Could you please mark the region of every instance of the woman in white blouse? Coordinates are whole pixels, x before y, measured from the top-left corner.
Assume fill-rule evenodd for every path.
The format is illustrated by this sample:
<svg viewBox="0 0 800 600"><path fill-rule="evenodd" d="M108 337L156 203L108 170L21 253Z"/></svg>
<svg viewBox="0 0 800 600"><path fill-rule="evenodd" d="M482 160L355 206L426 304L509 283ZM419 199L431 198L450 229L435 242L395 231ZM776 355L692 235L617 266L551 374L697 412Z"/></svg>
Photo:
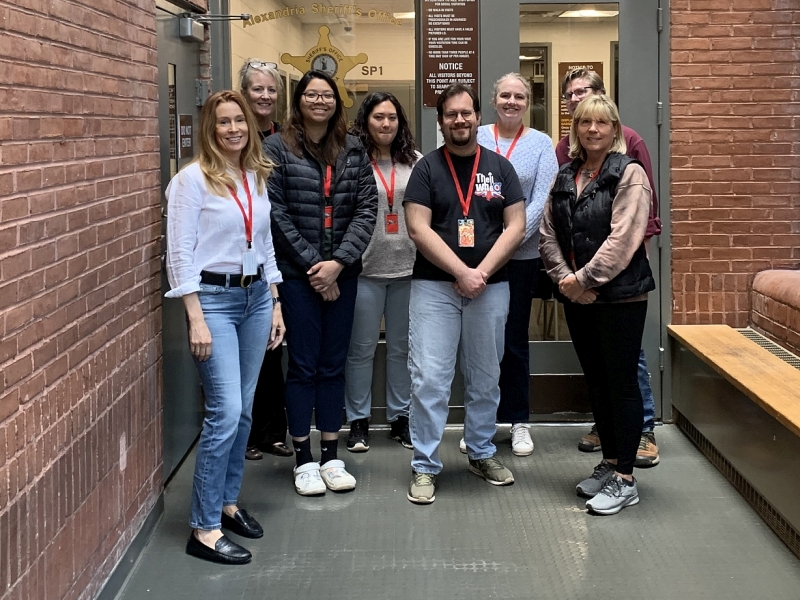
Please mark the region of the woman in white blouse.
<svg viewBox="0 0 800 600"><path fill-rule="evenodd" d="M238 92L224 91L213 94L202 108L199 127L199 156L176 175L167 188L168 207L167 270L171 289L165 296L183 299L187 317L189 344L202 381L205 400L205 417L197 451L193 486L190 536L186 553L218 563L243 564L251 561L251 553L222 534L221 527L248 538L260 538L264 533L257 521L237 505L251 420L251 410L258 374L266 349L281 344L285 331L276 288L282 278L276 266L270 227L270 210L266 182L272 165L262 156L256 121L244 98Z"/></svg>

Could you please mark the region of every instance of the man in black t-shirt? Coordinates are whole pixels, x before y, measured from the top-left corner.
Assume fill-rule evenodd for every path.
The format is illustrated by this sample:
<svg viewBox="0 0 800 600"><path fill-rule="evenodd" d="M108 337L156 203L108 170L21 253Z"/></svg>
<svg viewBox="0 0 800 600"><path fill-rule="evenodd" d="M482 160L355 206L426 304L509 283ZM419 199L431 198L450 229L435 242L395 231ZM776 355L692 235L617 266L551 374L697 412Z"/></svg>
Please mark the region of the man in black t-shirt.
<svg viewBox="0 0 800 600"><path fill-rule="evenodd" d="M524 195L513 167L505 158L477 144L477 129L480 123L480 100L471 88L457 83L447 88L437 100L438 120L446 145L422 158L415 166L405 191L404 207L408 231L417 248L411 291L409 315L409 365L411 377L411 438L414 446L413 475L407 496L413 503L426 504L434 502L434 478L442 469L438 451L447 419L449 396L458 354L464 379L465 437L469 459L469 469L496 486L514 483L513 474L496 459L492 438L496 430L495 418L500 396L499 380L509 296L505 265L523 239L525 231Z"/></svg>

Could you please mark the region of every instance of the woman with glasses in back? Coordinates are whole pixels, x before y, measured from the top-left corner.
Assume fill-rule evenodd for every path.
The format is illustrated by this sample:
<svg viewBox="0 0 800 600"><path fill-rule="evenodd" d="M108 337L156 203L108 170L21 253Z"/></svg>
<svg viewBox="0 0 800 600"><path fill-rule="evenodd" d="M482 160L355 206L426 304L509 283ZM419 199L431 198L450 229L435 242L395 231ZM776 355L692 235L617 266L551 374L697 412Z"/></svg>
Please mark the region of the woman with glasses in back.
<svg viewBox="0 0 800 600"><path fill-rule="evenodd" d="M261 525L237 504L243 474L245 449L250 431L253 396L265 351L281 344L285 330L280 310L272 309L281 277L276 265L272 239L267 180L272 166L261 152L255 120L242 95L232 90L214 93L202 107L199 123L199 156L171 179L166 191L168 203L167 238L167 273L171 289L165 296L183 299L187 318L189 346L199 372L205 399L205 416L196 455L190 524L193 529L185 550L188 554L218 563L241 564L251 561L251 553L222 534L221 527L247 538L263 537Z"/></svg>
<svg viewBox="0 0 800 600"><path fill-rule="evenodd" d="M311 70L301 78L293 95L289 117L280 134L267 138L264 151L276 165L268 185L273 208L272 230L275 241L277 262L284 279L280 289L288 329L287 344L289 360L286 384L286 409L296 460L294 475L295 490L301 495L322 495L326 490L343 491L355 489L356 481L338 457L338 432L342 424L345 383L344 371L350 339L362 256L371 238L376 221L377 191L371 165L361 142L347 132L346 116L336 84L327 73ZM309 437L312 414L320 434L321 462L314 461Z"/></svg>
<svg viewBox="0 0 800 600"><path fill-rule="evenodd" d="M417 152L405 112L395 96L385 92L375 92L365 98L356 117L353 133L359 137L367 151L378 186L378 221L371 240L363 256L363 270L359 278L354 323L346 367L346 390L345 399L347 418L351 425L347 448L351 452L369 451L369 418L371 413L373 362L380 334L381 320L385 321L386 357L386 418L391 426L390 437L407 448L412 448L409 430L410 376L408 369L408 355L409 303L412 272L416 249L407 232L402 204L408 179L414 166L421 155Z"/></svg>
<svg viewBox="0 0 800 600"><path fill-rule="evenodd" d="M252 414L253 421L245 458L252 460L259 460L263 458L262 452L284 457L292 456L292 450L286 446L287 423L285 409L285 386L282 364L283 350L281 344L265 354L255 393ZM261 61L257 59L247 59L239 71L241 91L257 120L260 139L262 143L270 135L280 131L280 124L273 120L279 102L283 95L283 84L275 63Z"/></svg>

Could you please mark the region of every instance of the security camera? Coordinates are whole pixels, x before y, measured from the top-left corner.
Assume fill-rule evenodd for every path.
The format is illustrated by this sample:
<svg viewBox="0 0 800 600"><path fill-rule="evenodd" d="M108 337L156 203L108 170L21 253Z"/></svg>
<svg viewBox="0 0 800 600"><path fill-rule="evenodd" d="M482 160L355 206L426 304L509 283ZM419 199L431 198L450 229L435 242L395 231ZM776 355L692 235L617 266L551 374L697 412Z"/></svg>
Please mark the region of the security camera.
<svg viewBox="0 0 800 600"><path fill-rule="evenodd" d="M345 26L344 27L344 31L348 33L352 31L353 27L348 25L347 25Z"/></svg>

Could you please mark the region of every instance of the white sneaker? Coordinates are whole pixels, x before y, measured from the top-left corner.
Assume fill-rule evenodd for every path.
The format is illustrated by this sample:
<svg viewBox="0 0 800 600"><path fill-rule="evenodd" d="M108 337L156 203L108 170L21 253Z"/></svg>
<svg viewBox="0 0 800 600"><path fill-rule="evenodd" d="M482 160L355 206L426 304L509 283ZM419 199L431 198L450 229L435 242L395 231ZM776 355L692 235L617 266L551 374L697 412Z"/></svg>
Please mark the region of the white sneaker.
<svg viewBox="0 0 800 600"><path fill-rule="evenodd" d="M320 495L326 493L326 486L320 475L320 463L312 462L294 468L294 483L297 493L303 496Z"/></svg>
<svg viewBox="0 0 800 600"><path fill-rule="evenodd" d="M342 460L330 460L320 467L319 474L325 486L332 491L344 491L353 490L356 486L356 481L354 477L346 471Z"/></svg>
<svg viewBox="0 0 800 600"><path fill-rule="evenodd" d="M534 444L530 436L527 423L518 423L512 426L511 431L512 441L511 439L512 451L513 454L519 456L528 456L532 454L534 450Z"/></svg>
<svg viewBox="0 0 800 600"><path fill-rule="evenodd" d="M467 454L467 449L465 441L466 440L462 437L459 444L459 449L462 454Z"/></svg>

